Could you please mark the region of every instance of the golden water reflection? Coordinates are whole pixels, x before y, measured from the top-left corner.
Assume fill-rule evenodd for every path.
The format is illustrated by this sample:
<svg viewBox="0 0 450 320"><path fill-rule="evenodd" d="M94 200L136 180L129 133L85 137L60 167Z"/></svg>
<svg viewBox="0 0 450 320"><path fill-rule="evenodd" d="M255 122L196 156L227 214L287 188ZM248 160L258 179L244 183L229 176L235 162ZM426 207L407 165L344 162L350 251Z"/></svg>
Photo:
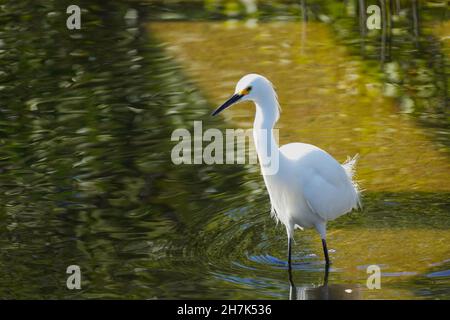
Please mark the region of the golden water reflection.
<svg viewBox="0 0 450 320"><path fill-rule="evenodd" d="M364 73L364 61L347 53L347 49L336 44L328 27L319 23L270 22L251 27L239 22L156 22L150 24L149 29L165 46L166 50L183 66L185 71L212 103L212 108L225 100L234 90L234 85L242 75L253 72L267 76L276 87L283 111L279 123L281 144L298 141L314 144L326 150L342 162L349 155L359 153L361 157L357 172L357 177L366 194L386 192L400 194L439 192L445 194L450 192L450 162L445 147L434 142L427 131L408 115L401 113L398 105L391 99L383 96L381 84ZM399 212L396 218L395 206L390 209L391 217L383 217L384 212L364 211L367 218L363 225L351 225L351 218L333 223L329 235L331 247L337 251L332 256L333 268L340 271L343 282L364 283L367 275L361 267L371 264L381 264L385 272L396 276L382 278L385 283L394 282L398 284L412 276L427 272L433 264L440 263L449 258L450 229L427 227L423 221L403 227L400 220L394 228L377 226L385 219L414 219L405 212ZM254 110L250 102L233 108L223 115L230 128L248 128L252 125ZM313 248L320 253L320 240L314 235ZM403 297L412 297L410 292L400 290ZM449 219L445 216L436 219Z"/></svg>
<svg viewBox="0 0 450 320"><path fill-rule="evenodd" d="M336 44L327 26L316 23L306 23L308 37L302 43L302 24L291 22L260 23L257 28L250 28L241 23L193 22L164 22L150 24L150 31L166 45L167 50L177 58L191 77L214 104L219 104L233 92L235 84L243 74L254 72L267 76L276 87L283 111L279 123L281 144L298 141L317 145L342 161L349 155L358 153L362 156L358 168L358 177L364 189L371 191L450 191L450 163L443 147L432 143L427 131L416 125L410 117L399 112L399 107L390 99L382 96L380 83L364 75L363 62L347 54L346 49ZM233 108L224 115L230 127L251 128L254 112L253 107L248 103Z"/></svg>

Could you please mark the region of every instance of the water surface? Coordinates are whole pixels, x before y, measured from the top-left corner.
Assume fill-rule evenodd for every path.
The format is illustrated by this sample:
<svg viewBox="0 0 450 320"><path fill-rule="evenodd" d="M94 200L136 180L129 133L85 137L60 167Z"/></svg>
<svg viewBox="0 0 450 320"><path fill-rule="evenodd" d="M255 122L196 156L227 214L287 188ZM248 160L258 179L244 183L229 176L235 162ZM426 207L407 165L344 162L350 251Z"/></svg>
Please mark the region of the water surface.
<svg viewBox="0 0 450 320"><path fill-rule="evenodd" d="M379 55L371 54L370 37L365 35L365 53L361 53L361 36L353 24L346 26L349 35L341 36L333 25L315 18L318 8L337 21L357 21L357 16L342 18L331 14L326 5L308 7L308 23L297 19L298 7L263 5L259 19L233 13L233 6L224 11L193 3L186 11L157 2L139 5L126 3L87 5L82 31L66 31L64 2L37 8L30 3L17 4L10 0L1 19L0 130L0 297L5 298L113 298L166 299L170 298L277 299L297 298L418 299L450 299L450 171L447 108L422 108L427 102L433 107L447 99L442 90L442 69L426 69L437 88L427 97L419 94L424 81L417 83L409 65L397 70L404 78L395 94L385 94L391 78L384 67L398 60L394 53L411 52L392 45L392 54L381 61ZM295 233L294 257L294 288L290 288L286 268L286 238L284 229L269 217L269 200L256 165L174 165L171 161L171 133L178 128L192 129L194 120L202 120L204 128L251 128L254 107L243 103L216 119L209 116L212 109L232 93L236 81L248 71L267 75L277 87L283 110L279 124L281 144L296 141L314 143L342 161L356 153L361 155L357 176L364 191L364 211L350 214L330 223L328 240L333 264L325 287L320 238L312 229ZM411 45L419 63L449 59L446 22L428 19L433 13L424 7L420 38L442 45L433 56ZM66 287L66 268L73 263L82 267L82 291L69 291ZM370 290L365 286L367 265L379 264L382 272L382 290Z"/></svg>

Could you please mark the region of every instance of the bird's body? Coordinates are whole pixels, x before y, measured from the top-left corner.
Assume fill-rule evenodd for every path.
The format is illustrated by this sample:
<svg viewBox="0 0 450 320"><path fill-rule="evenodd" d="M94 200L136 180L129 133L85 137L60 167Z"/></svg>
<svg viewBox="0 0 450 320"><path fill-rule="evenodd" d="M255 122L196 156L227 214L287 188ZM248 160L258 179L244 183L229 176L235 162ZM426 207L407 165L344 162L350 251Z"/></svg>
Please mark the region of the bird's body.
<svg viewBox="0 0 450 320"><path fill-rule="evenodd" d="M351 179L351 170L347 170L326 152L310 144L298 143L290 143L279 148L279 169L277 174L265 176L265 183L270 196L274 214L285 226L291 237L295 227L306 228L316 228L324 239L325 235L325 225L328 220L332 220L350 211L358 205L358 194Z"/></svg>
<svg viewBox="0 0 450 320"><path fill-rule="evenodd" d="M321 235L327 265L329 264L328 253L326 246L326 223L360 206L359 193L357 185L352 179L356 157L343 164L341 164L325 151L313 145L301 143L291 143L278 148L273 133L273 128L279 117L279 106L277 96L271 83L264 77L254 74L243 76L236 86L236 93L229 100L216 110L216 114L235 103L244 100L249 100L255 102L256 110L253 134L263 177L268 191L272 207L272 213L286 228L288 239L289 268L290 268L291 242L295 228L315 228Z"/></svg>

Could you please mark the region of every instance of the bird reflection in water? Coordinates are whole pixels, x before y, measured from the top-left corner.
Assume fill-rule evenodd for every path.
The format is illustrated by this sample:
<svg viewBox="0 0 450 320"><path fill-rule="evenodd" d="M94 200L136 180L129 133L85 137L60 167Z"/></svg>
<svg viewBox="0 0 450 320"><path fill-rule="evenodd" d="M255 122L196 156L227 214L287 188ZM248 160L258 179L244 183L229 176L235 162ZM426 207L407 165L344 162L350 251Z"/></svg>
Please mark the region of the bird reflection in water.
<svg viewBox="0 0 450 320"><path fill-rule="evenodd" d="M291 300L357 300L362 299L361 294L361 290L358 285L336 284L328 284L329 269L329 265L325 267L323 283L321 286L306 286L296 287L292 275L292 269L288 268L289 281L290 285L289 298Z"/></svg>

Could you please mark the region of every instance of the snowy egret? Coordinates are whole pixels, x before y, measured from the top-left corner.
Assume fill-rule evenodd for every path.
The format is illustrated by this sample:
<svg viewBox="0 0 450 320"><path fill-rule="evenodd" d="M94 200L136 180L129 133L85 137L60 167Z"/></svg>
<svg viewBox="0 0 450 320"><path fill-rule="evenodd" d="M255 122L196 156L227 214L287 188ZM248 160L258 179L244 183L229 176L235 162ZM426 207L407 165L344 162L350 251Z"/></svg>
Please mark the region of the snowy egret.
<svg viewBox="0 0 450 320"><path fill-rule="evenodd" d="M288 240L288 267L291 271L291 244L295 228L315 228L321 236L327 270L330 264L326 240L326 226L327 222L360 207L360 193L357 185L353 178L357 156L341 164L325 151L313 145L302 143L291 143L278 148L273 133L273 128L280 115L280 109L276 93L270 81L261 75L249 74L240 79L236 86L235 93L212 113L213 117L234 104L244 101L251 101L255 103L256 109L253 131L255 145L262 173L269 195L272 208L271 213L273 217L282 222L286 229ZM279 163L276 171L269 170L265 164L275 160ZM273 150L270 154L266 150Z"/></svg>

